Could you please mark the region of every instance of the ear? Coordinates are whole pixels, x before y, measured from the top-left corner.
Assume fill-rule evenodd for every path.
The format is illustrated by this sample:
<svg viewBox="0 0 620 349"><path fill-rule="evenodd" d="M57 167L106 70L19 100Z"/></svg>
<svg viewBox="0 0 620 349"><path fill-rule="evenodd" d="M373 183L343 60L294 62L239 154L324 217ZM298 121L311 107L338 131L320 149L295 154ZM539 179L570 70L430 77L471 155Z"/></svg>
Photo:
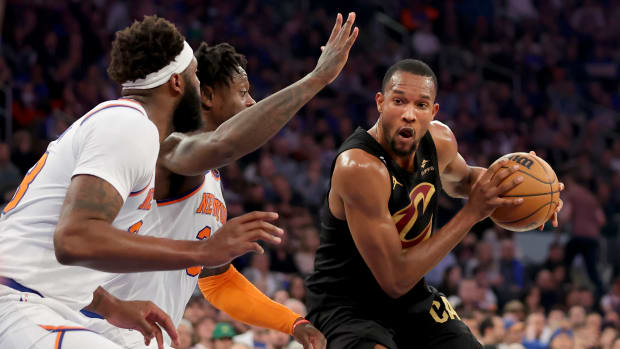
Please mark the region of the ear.
<svg viewBox="0 0 620 349"><path fill-rule="evenodd" d="M383 104L385 100L385 97L382 92L377 92L375 98L378 112L381 114L383 111Z"/></svg>
<svg viewBox="0 0 620 349"><path fill-rule="evenodd" d="M432 119L430 120L434 120L434 119L438 112L439 108L439 104L437 103L436 102L433 106Z"/></svg>
<svg viewBox="0 0 620 349"><path fill-rule="evenodd" d="M200 90L201 94L201 102L209 108L212 108L214 103L214 91L212 87L208 86L204 86L203 88L202 86Z"/></svg>
<svg viewBox="0 0 620 349"><path fill-rule="evenodd" d="M183 89L185 88L183 79L181 75L176 73L171 75L170 80L169 78L170 87L174 94L181 94L183 93Z"/></svg>

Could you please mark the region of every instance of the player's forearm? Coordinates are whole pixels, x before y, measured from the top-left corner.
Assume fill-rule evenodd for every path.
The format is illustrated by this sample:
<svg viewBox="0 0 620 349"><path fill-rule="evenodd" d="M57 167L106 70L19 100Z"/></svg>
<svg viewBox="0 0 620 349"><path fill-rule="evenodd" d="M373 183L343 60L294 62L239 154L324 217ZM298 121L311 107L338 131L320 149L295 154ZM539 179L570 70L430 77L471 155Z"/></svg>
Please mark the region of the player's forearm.
<svg viewBox="0 0 620 349"><path fill-rule="evenodd" d="M278 132L297 112L304 105L324 87L326 83L309 74L297 82L242 111L222 124L214 131L208 134L200 133L189 137L183 141L175 152L167 167L174 172L185 175L194 175L201 174L210 169L224 166L257 149Z"/></svg>
<svg viewBox="0 0 620 349"><path fill-rule="evenodd" d="M393 269L401 273L394 278L398 284L398 292L400 297L410 290L457 245L467 234L477 222L467 211L461 210L445 225L430 238L411 248L401 255L400 267Z"/></svg>
<svg viewBox="0 0 620 349"><path fill-rule="evenodd" d="M203 295L212 305L228 314L236 320L255 326L272 329L289 334L293 334L293 324L302 317L295 313L285 306L272 300L260 291L231 265L224 273L208 277L201 277L197 283ZM242 298L245 302L238 302Z"/></svg>
<svg viewBox="0 0 620 349"><path fill-rule="evenodd" d="M448 183L444 189L448 195L452 197L459 198L468 198L472 188L474 184L478 179L486 170L485 168L472 166L468 166L468 172L459 182L452 184L452 185Z"/></svg>
<svg viewBox="0 0 620 349"><path fill-rule="evenodd" d="M175 270L202 264L204 260L206 242L175 240L135 235L125 231L114 228L108 222L92 220L86 224L68 223L66 227L59 227L54 235L54 243L57 260L62 264L82 266L108 272L120 273L165 270Z"/></svg>

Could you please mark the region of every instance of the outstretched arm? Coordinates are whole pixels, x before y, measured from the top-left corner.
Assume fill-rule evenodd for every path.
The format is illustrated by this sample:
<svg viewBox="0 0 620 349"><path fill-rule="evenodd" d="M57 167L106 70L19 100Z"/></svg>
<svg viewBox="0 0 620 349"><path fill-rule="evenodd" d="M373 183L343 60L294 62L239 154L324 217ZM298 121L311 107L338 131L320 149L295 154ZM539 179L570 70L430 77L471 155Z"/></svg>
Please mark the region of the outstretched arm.
<svg viewBox="0 0 620 349"><path fill-rule="evenodd" d="M464 238L474 224L490 214L495 207L514 204L519 201L498 198L499 193L509 189L514 183L499 186L496 180L490 182L490 174L498 172L496 179L505 179L513 170L499 170L499 166L490 169L474 184L469 202L444 227L429 238L410 248L403 250L397 229L388 208L391 184L389 174L383 164L375 157L359 149L354 149L344 152L338 157L332 177L332 187L330 193L330 208L333 212L333 205L342 205L351 234L358 250L379 284L386 293L396 299L407 292L452 249ZM364 183L364 190L359 190L359 183Z"/></svg>
<svg viewBox="0 0 620 349"><path fill-rule="evenodd" d="M224 311L236 320L255 326L267 328L293 335L297 341L304 345L304 348L313 348L318 349L326 347L326 340L322 334L300 315L295 313L287 307L272 300L260 291L231 265L227 265L216 269L203 268L198 284L204 297L217 308ZM245 302L238 302L242 298Z"/></svg>
<svg viewBox="0 0 620 349"><path fill-rule="evenodd" d="M472 190L474 184L487 170L481 167L469 166L457 150L457 142L453 133L448 126L438 121L433 121L429 129L436 145L443 189L449 195L453 197L468 198ZM562 210L563 204L561 199L551 219L553 227L558 227L558 213ZM564 184L560 182L560 191L564 190ZM532 151L529 153L535 156L535 152ZM544 223L539 229L542 230Z"/></svg>
<svg viewBox="0 0 620 349"><path fill-rule="evenodd" d="M88 175L78 175L73 178L69 187L54 236L55 255L61 264L78 265L109 272L131 272L181 269L197 265L221 265L240 255L251 251L262 252L262 248L255 241L262 240L279 244L282 230L268 223L276 219L278 214L263 212L254 212L229 220L223 228L228 234L219 234L206 241L184 241L136 235L116 228L112 224L123 203L121 196L112 185L100 178Z"/></svg>
<svg viewBox="0 0 620 349"><path fill-rule="evenodd" d="M341 14L339 14L331 35L318 61L316 68L309 74L300 80L251 107L244 110L225 122L212 132L204 132L189 136L176 133L172 135L162 143L160 160L163 166L175 173L187 176L199 175L210 169L221 167L257 149L278 132L294 115L304 105L324 87L337 77L347 60L349 52L357 36L357 28L352 30L355 14L351 13L343 26Z"/></svg>

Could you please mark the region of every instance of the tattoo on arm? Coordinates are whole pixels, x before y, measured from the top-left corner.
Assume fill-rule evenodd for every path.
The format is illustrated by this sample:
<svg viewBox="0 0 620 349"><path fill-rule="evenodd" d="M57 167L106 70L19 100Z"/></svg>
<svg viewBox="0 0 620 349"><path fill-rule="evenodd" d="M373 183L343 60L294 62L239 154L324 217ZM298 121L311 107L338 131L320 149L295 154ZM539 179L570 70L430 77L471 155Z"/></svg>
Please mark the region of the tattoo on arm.
<svg viewBox="0 0 620 349"><path fill-rule="evenodd" d="M101 179L93 176L83 175L79 177L89 177L87 178L78 178L79 182L71 192L67 199L72 198L70 207L73 212L78 213L85 213L91 216L91 218L104 220L110 222L114 220L123 204L122 199L116 190L112 185Z"/></svg>

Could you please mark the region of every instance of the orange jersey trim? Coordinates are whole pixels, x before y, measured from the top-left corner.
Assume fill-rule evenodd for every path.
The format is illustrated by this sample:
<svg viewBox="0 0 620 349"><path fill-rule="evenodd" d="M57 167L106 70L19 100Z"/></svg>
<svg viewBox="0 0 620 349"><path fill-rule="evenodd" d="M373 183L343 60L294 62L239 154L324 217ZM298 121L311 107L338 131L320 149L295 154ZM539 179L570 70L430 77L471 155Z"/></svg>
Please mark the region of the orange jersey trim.
<svg viewBox="0 0 620 349"><path fill-rule="evenodd" d="M125 98L120 98L117 100L121 101L125 101L128 102L133 103L141 107L142 109L142 105L140 103L133 99Z"/></svg>
<svg viewBox="0 0 620 349"><path fill-rule="evenodd" d="M46 330L54 332L58 331L73 330L83 330L92 331L88 329L83 327L69 326L54 326L42 325L38 325L42 328Z"/></svg>
<svg viewBox="0 0 620 349"><path fill-rule="evenodd" d="M84 116L83 120L80 123L80 125L83 125L89 118L97 113L106 109L118 107L122 107L134 109L135 110L146 116L143 111L139 108L132 106L124 104L120 104L116 103L114 104L108 104L92 111Z"/></svg>
<svg viewBox="0 0 620 349"><path fill-rule="evenodd" d="M131 197L139 195L143 192L149 187L151 183L151 179L149 179L148 184L142 189L138 191L134 192L130 192L129 196Z"/></svg>
<svg viewBox="0 0 620 349"><path fill-rule="evenodd" d="M200 185L193 189L188 193L178 198L175 198L160 200L157 201L157 206L164 206L176 203L185 200L189 198L199 191L204 186L205 182L204 180Z"/></svg>

